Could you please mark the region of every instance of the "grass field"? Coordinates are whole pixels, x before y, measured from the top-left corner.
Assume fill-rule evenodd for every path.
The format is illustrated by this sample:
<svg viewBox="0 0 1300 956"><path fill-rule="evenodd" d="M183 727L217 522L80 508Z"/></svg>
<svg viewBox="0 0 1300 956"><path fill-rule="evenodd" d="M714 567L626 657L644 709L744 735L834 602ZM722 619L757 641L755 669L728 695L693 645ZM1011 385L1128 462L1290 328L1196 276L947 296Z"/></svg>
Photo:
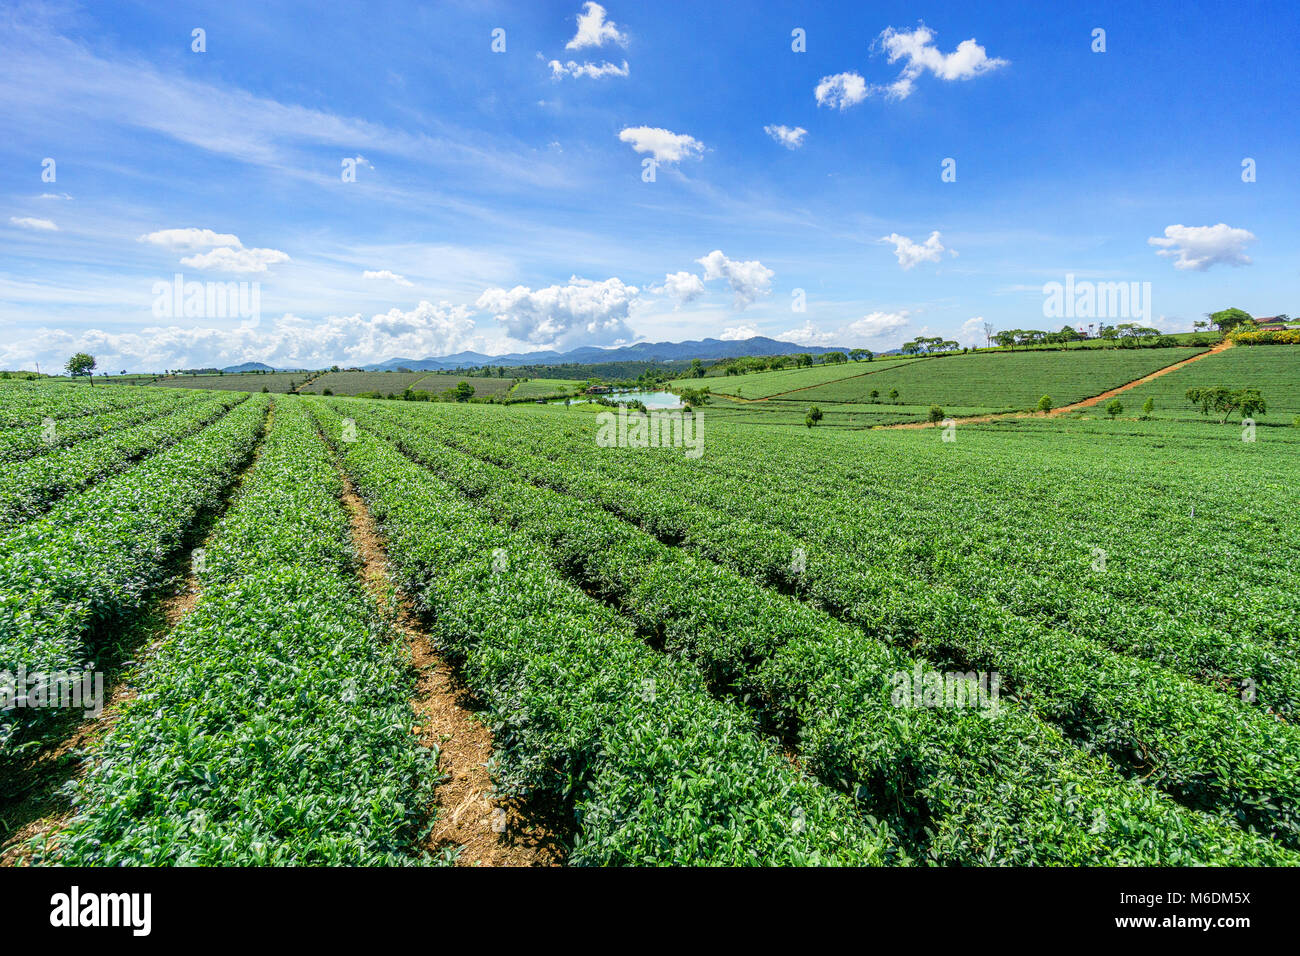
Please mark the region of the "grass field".
<svg viewBox="0 0 1300 956"><path fill-rule="evenodd" d="M40 705L0 711L0 850L7 858L75 865L189 864L444 865L464 853L522 854L521 843L548 846L546 861L579 864L1115 865L1300 864L1300 592L1300 511L1289 505L1300 464L1300 429L1262 429L1254 442L1209 421L1006 418L939 431L801 427L804 400L708 404L693 422L699 453L602 440L591 407L392 402L58 383L0 383L0 478L0 673L108 671L111 722ZM1145 353L1079 354L994 356L1006 387L1090 396L1149 369ZM1288 403L1290 349L1232 349L1186 368L1213 381L1231 373ZM880 372L944 394L987 397L994 385L979 357L929 360ZM487 850L456 828L466 798L447 783L476 773L503 842ZM843 425L866 426L874 416L917 415L923 407L836 404ZM467 733L490 734L491 758L455 745ZM422 677L435 662L456 674L444 690Z"/></svg>

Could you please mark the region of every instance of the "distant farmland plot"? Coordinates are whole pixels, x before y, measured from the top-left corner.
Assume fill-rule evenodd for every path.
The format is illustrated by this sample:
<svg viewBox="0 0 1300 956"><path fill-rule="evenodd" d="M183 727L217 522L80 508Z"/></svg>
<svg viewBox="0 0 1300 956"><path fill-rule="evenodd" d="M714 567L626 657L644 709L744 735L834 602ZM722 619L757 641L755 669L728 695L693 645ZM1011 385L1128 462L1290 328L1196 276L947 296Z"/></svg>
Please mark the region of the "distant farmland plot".
<svg viewBox="0 0 1300 956"><path fill-rule="evenodd" d="M700 388L707 387L712 393L729 395L746 399L756 399L875 372L884 368L908 363L915 360L881 359L873 362L846 363L758 372L735 376L709 376L702 379L684 378L670 383L670 387Z"/></svg>
<svg viewBox="0 0 1300 956"><path fill-rule="evenodd" d="M798 393L800 400L809 403L868 403L870 390L879 390L881 401L888 402L890 390L898 389L900 402L918 405L964 406L993 410L1030 409L1046 393L1057 406L1075 402L1114 388L1203 351L1195 348L1165 348L1054 352L983 353L953 356L900 365L874 375L832 383Z"/></svg>
<svg viewBox="0 0 1300 956"><path fill-rule="evenodd" d="M415 383L427 376L428 372L368 371L342 371L325 373L310 386L310 390L320 393L327 388L335 395L352 396L365 392L377 391L386 395L391 392L399 395L406 387L414 387Z"/></svg>
<svg viewBox="0 0 1300 956"><path fill-rule="evenodd" d="M511 378L479 377L462 374L419 371L413 372L389 371L342 371L326 373L312 383L307 390L321 395L327 387L334 395L353 396L368 392L399 395L406 389L436 393L442 392L464 381L475 387L474 397L483 397L505 393L513 383Z"/></svg>
<svg viewBox="0 0 1300 956"><path fill-rule="evenodd" d="M1204 358L1123 394L1120 398L1127 412L1138 412L1148 397L1154 401L1153 418L1200 419L1202 413L1185 398L1185 392L1192 387L1223 386L1235 389L1258 387L1267 404L1267 413L1258 417L1261 422L1289 425L1300 412L1300 346L1267 345L1263 346L1235 346L1225 351Z"/></svg>
<svg viewBox="0 0 1300 956"><path fill-rule="evenodd" d="M510 391L510 399L532 399L566 395L571 394L585 383L579 380L559 379L531 379L515 385Z"/></svg>
<svg viewBox="0 0 1300 956"><path fill-rule="evenodd" d="M460 382L465 381L475 389L474 397L503 396L509 391L515 380L509 377L472 376L453 372L432 372L423 377L412 387L418 391L441 392L454 387Z"/></svg>
<svg viewBox="0 0 1300 956"><path fill-rule="evenodd" d="M254 373L239 373L220 375L175 376L160 378L156 384L163 387L211 389L256 392L260 393L264 386L270 393L288 393L295 384L300 384L310 378L313 373L305 372L271 372L266 374Z"/></svg>
<svg viewBox="0 0 1300 956"><path fill-rule="evenodd" d="M930 405L853 403L819 403L801 399L797 395L741 404L719 399L705 406L702 413L709 420L740 424L761 424L805 427L806 414L811 405L817 404L824 416L818 426L822 428L868 428L873 426L927 421ZM989 413L995 409L970 406L944 406L944 414L958 418Z"/></svg>

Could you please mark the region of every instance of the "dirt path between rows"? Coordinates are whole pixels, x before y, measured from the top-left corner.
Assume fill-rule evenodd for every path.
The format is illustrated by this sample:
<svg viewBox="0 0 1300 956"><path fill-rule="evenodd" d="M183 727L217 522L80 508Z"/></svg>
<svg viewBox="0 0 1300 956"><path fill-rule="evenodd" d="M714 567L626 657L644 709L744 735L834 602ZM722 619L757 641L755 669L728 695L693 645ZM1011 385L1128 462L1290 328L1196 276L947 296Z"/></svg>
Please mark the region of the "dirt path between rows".
<svg viewBox="0 0 1300 956"><path fill-rule="evenodd" d="M351 517L353 541L363 563L358 573L386 619L405 639L419 677L413 706L418 722L416 729L422 745L438 749L438 768L446 777L435 788L436 821L424 847L434 857L451 847L460 847L457 866L554 866L563 863L563 842L550 828L529 818L517 803L498 799L488 766L493 750L491 733L472 709L470 694L434 647L409 598L397 591L391 582L384 546L368 509L345 474L343 502Z"/></svg>
<svg viewBox="0 0 1300 956"><path fill-rule="evenodd" d="M119 720L123 706L137 695L132 678L133 665L107 688L102 714L81 720L64 739L37 754L20 772L26 792L21 801L4 808L2 814L7 831L9 819L19 823L0 844L0 866L27 866L32 856L31 841L39 837L49 838L67 824L74 813L70 797L64 790L66 784L85 775L92 762L94 751ZM176 626L197 606L202 590L194 569L193 553L180 583L162 597L144 625L144 646L135 653L136 664L153 656L166 642ZM213 528L260 457L274 417L274 403L269 404L261 435L252 454L232 485L220 513L210 520ZM212 534L210 526L199 547L205 548Z"/></svg>
<svg viewBox="0 0 1300 956"><path fill-rule="evenodd" d="M1036 417L1055 417L1098 405L1120 394L1145 384L1164 375L1178 370L1192 363L1232 347L1232 340L1225 339L1209 349L1164 367L1137 379L1089 398L1054 409L1047 413L1015 412L982 415L945 419L958 424L972 424L1004 419ZM873 426L877 429L914 429L942 427L943 422L935 423L926 421Z"/></svg>

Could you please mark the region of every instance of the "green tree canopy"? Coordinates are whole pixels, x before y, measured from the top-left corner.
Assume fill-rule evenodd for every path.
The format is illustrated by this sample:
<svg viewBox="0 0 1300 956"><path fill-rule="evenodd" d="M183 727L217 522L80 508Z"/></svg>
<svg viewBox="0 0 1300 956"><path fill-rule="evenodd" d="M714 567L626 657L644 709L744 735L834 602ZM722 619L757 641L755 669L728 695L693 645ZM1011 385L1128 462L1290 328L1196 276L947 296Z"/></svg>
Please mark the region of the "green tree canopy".
<svg viewBox="0 0 1300 956"><path fill-rule="evenodd" d="M91 354L80 352L70 357L65 366L69 375L75 378L80 375L85 375L89 377L93 386L93 371L96 366L96 360Z"/></svg>
<svg viewBox="0 0 1300 956"><path fill-rule="evenodd" d="M1218 311L1208 315L1209 320L1225 334L1245 322L1253 321L1252 315L1236 307Z"/></svg>
<svg viewBox="0 0 1300 956"><path fill-rule="evenodd" d="M1223 386L1189 388L1184 396L1195 405L1200 407L1202 414L1208 415L1211 410L1221 414L1220 423L1225 423L1233 413L1239 413L1243 419L1266 413L1266 403L1258 389L1251 388L1231 389Z"/></svg>

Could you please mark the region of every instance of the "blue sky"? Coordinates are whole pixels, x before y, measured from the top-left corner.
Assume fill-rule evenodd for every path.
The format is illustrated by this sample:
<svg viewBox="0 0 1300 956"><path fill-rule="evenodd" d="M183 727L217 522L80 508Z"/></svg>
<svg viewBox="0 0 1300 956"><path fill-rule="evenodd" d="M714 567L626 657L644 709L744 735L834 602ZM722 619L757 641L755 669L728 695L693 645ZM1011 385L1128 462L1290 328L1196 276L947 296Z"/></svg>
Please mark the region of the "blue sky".
<svg viewBox="0 0 1300 956"><path fill-rule="evenodd" d="M1259 315L1300 312L1300 139L1294 123L1300 22L1291 3L1090 4L1076 10L1029 3L606 3L377 2L347 12L312 3L17 3L0 14L0 367L50 367L83 347L101 358L101 368L151 369L262 360L281 365L351 364L472 349L489 353L759 334L807 343L889 348L919 333L982 341L982 328L1060 327L1044 315L1044 282L1150 282L1147 313L1116 317L1176 331L1229 304ZM186 283L256 282L258 311L205 306L170 316L160 285L180 273ZM955 181L942 181L943 160L955 159ZM1254 159L1255 182L1242 182L1244 159ZM1105 52L1093 52L1095 28L1105 29ZM492 50L495 29L504 30L504 53Z"/></svg>

